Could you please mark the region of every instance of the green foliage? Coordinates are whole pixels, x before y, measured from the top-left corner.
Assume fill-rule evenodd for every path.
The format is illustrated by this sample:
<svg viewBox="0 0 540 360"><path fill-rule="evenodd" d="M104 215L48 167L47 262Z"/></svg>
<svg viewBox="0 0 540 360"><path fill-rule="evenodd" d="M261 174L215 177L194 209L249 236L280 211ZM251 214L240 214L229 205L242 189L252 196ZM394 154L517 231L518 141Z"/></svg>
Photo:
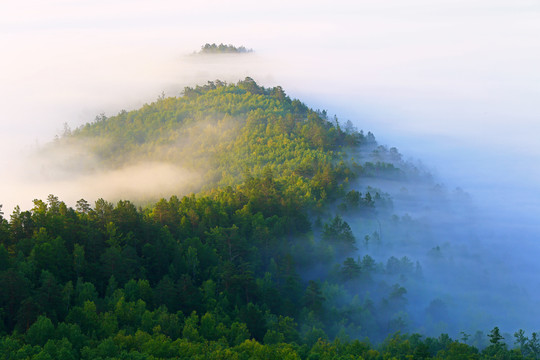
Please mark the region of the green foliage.
<svg viewBox="0 0 540 360"><path fill-rule="evenodd" d="M51 320L44 316L39 316L37 320L28 330L26 334L26 340L29 344L34 345L39 345L43 346L54 332L54 326L51 321Z"/></svg>
<svg viewBox="0 0 540 360"><path fill-rule="evenodd" d="M414 264L409 258L390 257L384 265L365 253L354 259L351 255L359 246L351 228L341 215L335 215L331 209L355 211L370 219L386 197L371 187L364 194L347 188L350 180L360 176L398 177L404 174L382 160L400 158L396 150L378 147L371 132L366 137L349 123L342 129L337 119L329 122L325 112L313 111L297 100L291 100L279 86L268 90L249 78L231 85L218 81L184 90L183 97L162 98L139 109L108 118L103 116L59 139L64 145L85 143L88 151L100 159L100 166L112 168L131 164L135 159L167 161L200 174L202 181L193 183L192 195L159 200L141 209L127 199L113 203L100 198L92 206L81 198L73 210L52 194L44 201L36 199L30 212L16 208L9 222L0 215L0 359L171 359L175 358L274 359L429 359L461 359L538 357L540 347L536 332L529 339L522 333L517 337L520 351L507 350L498 331L490 333L492 345L480 353L477 348L451 340L447 335L435 339L397 333L375 348L367 342L348 340L366 336L379 343L389 332L407 329L407 290L394 279L416 274ZM349 154L374 149L379 160L361 167ZM380 231L366 237L366 245L380 241ZM310 215L331 220L311 226ZM363 289L378 289L375 297L357 292ZM445 305L433 300L431 308L438 311Z"/></svg>
<svg viewBox="0 0 540 360"><path fill-rule="evenodd" d="M197 173L202 180L193 182L189 190L195 191L222 188L244 182L246 175L256 182L249 184L254 192L253 206L273 213L272 200L278 185L286 195L289 207L295 210L304 203L322 205L325 200L336 196L340 185L347 179L356 177L353 168L348 166L344 151L351 144L358 144L362 138L355 132L345 132L338 126L326 120L322 114L313 111L297 100L291 100L280 87L269 89L259 86L250 77L232 86L220 81L210 82L206 85L185 89L182 97L163 98L136 111L124 112L109 118L101 117L63 137L60 142L67 145L78 144L97 156L106 167L132 164L133 159L167 161ZM177 220L162 203L156 210L156 218L165 224ZM114 216L110 207L96 204L96 212L101 217ZM78 205L82 213L89 212L87 205L80 201Z"/></svg>

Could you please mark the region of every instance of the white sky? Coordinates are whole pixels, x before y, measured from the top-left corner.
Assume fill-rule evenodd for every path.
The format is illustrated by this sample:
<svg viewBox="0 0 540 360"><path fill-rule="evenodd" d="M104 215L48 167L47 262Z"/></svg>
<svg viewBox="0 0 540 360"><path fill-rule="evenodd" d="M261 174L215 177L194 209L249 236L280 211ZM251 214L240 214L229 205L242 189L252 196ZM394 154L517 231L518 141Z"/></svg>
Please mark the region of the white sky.
<svg viewBox="0 0 540 360"><path fill-rule="evenodd" d="M540 143L540 5L538 1L484 0L294 1L257 2L253 1L57 1L17 0L0 4L0 141L0 202L8 209L17 203L27 208L32 199L54 192L62 198L61 189L30 186L31 180L21 177L21 169L35 165L26 163L20 152L38 142L45 143L61 130L64 122L74 127L91 120L102 111L111 116L123 109L131 109L152 101L163 91L169 95L177 95L183 87L219 78L232 82L249 75L265 86L281 85L293 97L298 97L312 107L324 109L344 120L350 119L364 130L372 130L380 141L436 167L443 180L472 192L481 201L495 197L521 207L526 199L533 216L537 215L540 190ZM206 42L229 43L254 48L255 54L236 60L199 62L187 56Z"/></svg>

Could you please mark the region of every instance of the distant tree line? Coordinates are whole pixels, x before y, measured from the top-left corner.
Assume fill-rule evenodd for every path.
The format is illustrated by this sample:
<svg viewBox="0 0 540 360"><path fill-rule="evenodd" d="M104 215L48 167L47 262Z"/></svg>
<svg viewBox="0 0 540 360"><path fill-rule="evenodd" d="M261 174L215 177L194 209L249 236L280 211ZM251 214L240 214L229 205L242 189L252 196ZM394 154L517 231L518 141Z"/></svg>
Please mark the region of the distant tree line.
<svg viewBox="0 0 540 360"><path fill-rule="evenodd" d="M236 46L230 44L226 45L222 43L218 45L214 43L211 44L207 43L202 46L199 53L204 54L228 53L248 53L253 52L253 49L248 49L243 46L236 47Z"/></svg>

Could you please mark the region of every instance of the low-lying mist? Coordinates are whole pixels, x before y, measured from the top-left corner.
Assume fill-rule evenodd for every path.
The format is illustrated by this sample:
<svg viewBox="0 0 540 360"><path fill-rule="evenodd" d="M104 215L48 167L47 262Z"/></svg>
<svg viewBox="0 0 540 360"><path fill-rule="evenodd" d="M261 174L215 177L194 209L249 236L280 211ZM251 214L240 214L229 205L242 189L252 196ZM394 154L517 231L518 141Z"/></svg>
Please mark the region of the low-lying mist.
<svg viewBox="0 0 540 360"><path fill-rule="evenodd" d="M188 192L204 183L193 168L154 159L134 160L113 168L96 168L85 150L67 149L61 154L45 154L42 149L67 122L73 129L94 119L97 114L115 115L123 109L133 110L161 95L179 96L184 87L219 79L232 83L249 75L266 87L281 85L289 95L314 108L326 109L343 120L351 120L358 128L373 131L381 144L396 146L406 159L411 157L424 163L433 177L378 181L368 178L353 185L364 194L368 186L389 194L394 207L378 210L376 218L368 221L352 213L342 212L358 240L360 256L368 254L384 264L390 256L405 257L422 265L422 280L393 278L407 289L407 309L414 315L409 330L431 333L488 330L495 326L512 333L519 328L538 332L540 286L537 257L540 250L540 184L538 135L538 60L539 6L528 1L470 2L430 2L419 0L384 3L368 1L327 5L319 3L270 4L265 11L246 1L234 6L213 4L188 7L165 1L135 9L117 20L104 5L75 7L65 14L33 1L33 11L6 9L9 20L6 35L0 39L3 50L0 79L0 139L2 146L0 199L6 219L16 205L29 210L34 198L44 199L52 192L72 207L78 199L150 198ZM242 44L254 49L251 54L198 57L190 55L206 42ZM445 324L430 323L428 317L440 311ZM379 231L380 243L362 240ZM295 16L307 8L305 19ZM124 14L124 7L116 6L115 11Z"/></svg>
<svg viewBox="0 0 540 360"><path fill-rule="evenodd" d="M395 281L406 289L407 307L410 318L409 331L436 335L446 331L456 339L461 331L472 334L479 330L485 331L497 326L511 334L519 328L536 331L539 312L536 303L540 282L535 275L540 269L535 259L539 246L526 237L532 235L522 228L523 236L514 230L507 228L505 223L491 218L476 203L474 196L459 188L447 188L438 177L429 176L424 170L409 162L393 161L386 156L385 160L404 170L401 176L391 175L386 178L367 177L352 185L363 192L380 193L391 202L375 202L375 212L370 219L345 211L341 215L349 223L357 238L360 258L367 254L388 268L391 256L401 260L405 256L411 264L418 263L421 267L421 276L414 276L406 267L387 277L386 281ZM381 150L363 159L369 161L380 160ZM507 341L512 344L512 337L507 335ZM360 294L366 289L358 288Z"/></svg>
<svg viewBox="0 0 540 360"><path fill-rule="evenodd" d="M183 119L180 123L162 129L159 122L154 129L154 134L138 134L126 141L124 123L114 127L108 124L100 136L71 136L76 133L84 134L84 126L73 131L67 127L62 135L44 145L36 145L23 153L16 163L9 163L10 172L3 178L10 192L3 197L4 212L8 215L17 204L24 209L30 208L33 199L45 199L50 194L59 195L68 206L74 206L77 201L82 198L92 203L101 197L110 201L128 199L139 205L147 204L173 195L182 196L216 185L221 180L221 170L215 162L215 155L238 135L238 129L242 122L224 114L218 118ZM100 115L93 122L106 122L106 116ZM175 101L172 99L159 98L157 102ZM118 118L130 116L124 110ZM148 141L139 141L137 136L143 136ZM156 102L146 106L150 109ZM148 121L142 114L142 121Z"/></svg>
<svg viewBox="0 0 540 360"><path fill-rule="evenodd" d="M74 207L76 202L82 198L92 203L101 198L116 201L122 199L129 199L141 205L172 194L186 194L200 187L200 178L197 173L170 162L156 161L143 161L111 169L99 167L88 168L89 164L82 165L85 159L79 159L79 163L71 168L65 162L65 156L53 157L49 152L46 157L35 153L24 159L33 165L31 169L23 167L11 168L10 175L4 178L3 185L9 191L3 197L5 214L9 215L10 209L18 205L23 209L31 209L33 199L46 199L49 194L59 194L68 205Z"/></svg>

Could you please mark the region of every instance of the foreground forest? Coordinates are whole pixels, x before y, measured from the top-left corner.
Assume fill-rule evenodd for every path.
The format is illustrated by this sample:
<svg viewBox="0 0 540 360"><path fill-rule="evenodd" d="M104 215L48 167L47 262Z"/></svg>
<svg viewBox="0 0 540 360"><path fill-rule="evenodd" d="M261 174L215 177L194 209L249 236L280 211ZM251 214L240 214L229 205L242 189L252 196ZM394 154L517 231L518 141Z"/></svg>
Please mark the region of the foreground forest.
<svg viewBox="0 0 540 360"><path fill-rule="evenodd" d="M399 236L423 225L409 217L392 214L402 201L371 185L377 179L401 186L408 181L425 183L436 188L429 173L403 160L397 149L378 145L373 134L360 132L349 122L345 124L288 97L280 87L263 88L249 78L232 85L217 81L184 90L182 97L162 97L140 109L99 118L73 131L69 130L45 151L82 146L87 157L75 158L62 165L91 174L96 168L113 169L143 161L167 161L197 176L178 186L178 194L190 192L187 196L173 195L152 201L148 199L79 201L73 209L55 195L35 201L32 210L15 209L8 219L0 211L0 356L5 359L215 359L535 359L540 357L539 335L516 329L515 334L502 333L497 326L453 338L442 331L452 329L452 309L439 297L428 298L420 311L410 308L407 287L418 290L429 278L420 261L402 255L400 241L409 247L428 248L429 261L443 268L443 249L428 239L414 243Z"/></svg>

